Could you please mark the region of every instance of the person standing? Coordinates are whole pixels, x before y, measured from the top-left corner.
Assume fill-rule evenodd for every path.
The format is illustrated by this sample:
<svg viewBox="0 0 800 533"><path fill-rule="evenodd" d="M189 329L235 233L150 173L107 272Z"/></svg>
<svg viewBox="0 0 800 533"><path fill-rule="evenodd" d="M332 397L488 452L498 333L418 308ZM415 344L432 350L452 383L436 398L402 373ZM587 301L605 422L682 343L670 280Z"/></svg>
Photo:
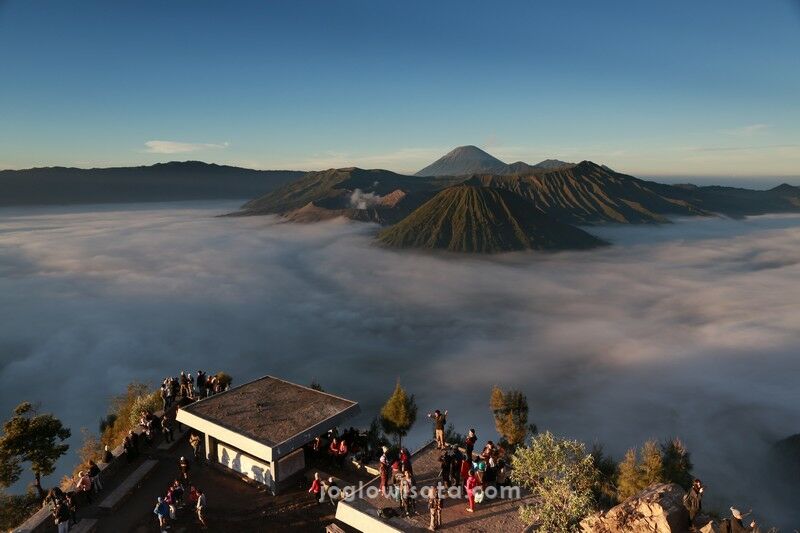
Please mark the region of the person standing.
<svg viewBox="0 0 800 533"><path fill-rule="evenodd" d="M474 447L477 441L477 437L474 429L470 429L467 436L465 440L465 448L466 452L465 454L468 460L472 459Z"/></svg>
<svg viewBox="0 0 800 533"><path fill-rule="evenodd" d="M437 447L437 449L444 449L445 445L444 440L444 431L448 412L446 409L443 413L437 409L432 413L428 413L428 417L433 419L435 426L435 436Z"/></svg>
<svg viewBox="0 0 800 533"><path fill-rule="evenodd" d="M689 525L690 529L694 529L694 522L695 518L702 508L702 496L704 491L704 487L699 479L694 479L692 485L686 494L683 499L683 503L689 514Z"/></svg>
<svg viewBox="0 0 800 533"><path fill-rule="evenodd" d="M470 470L465 486L466 488L469 503L469 507L465 510L470 513L474 512L475 498L475 488L479 483L478 479L475 474L475 470Z"/></svg>
<svg viewBox="0 0 800 533"><path fill-rule="evenodd" d="M188 462L185 457L182 456L179 461L178 468L179 466L180 477L178 478L185 482L189 482L189 473L190 467Z"/></svg>
<svg viewBox="0 0 800 533"><path fill-rule="evenodd" d="M435 489L431 487L430 491L428 504L430 515L430 522L429 529L432 531L436 531L441 525L441 516L442 502L439 496L439 485Z"/></svg>
<svg viewBox="0 0 800 533"><path fill-rule="evenodd" d="M160 530L164 531L168 526L167 522L169 517L169 506L162 497L158 497L156 505L153 512L156 516L158 520Z"/></svg>
<svg viewBox="0 0 800 533"><path fill-rule="evenodd" d="M382 446L382 454L379 460L380 484L380 489L381 493L385 498L387 495L387 483L390 471L390 466L388 460L387 454L389 449L387 446Z"/></svg>
<svg viewBox="0 0 800 533"><path fill-rule="evenodd" d="M190 435L189 442L193 450L193 455L195 460L199 458L200 436L194 432Z"/></svg>
<svg viewBox="0 0 800 533"><path fill-rule="evenodd" d="M400 480L399 487L400 490L401 506L405 516L410 517L413 513L413 482L410 471L405 470Z"/></svg>
<svg viewBox="0 0 800 533"><path fill-rule="evenodd" d="M52 515L53 513L54 522L57 527L58 533L67 533L69 529L70 515L67 503L64 499L56 500Z"/></svg>
<svg viewBox="0 0 800 533"><path fill-rule="evenodd" d="M161 427L163 436L166 443L171 443L174 439L173 433L172 422L168 415L165 413L161 419Z"/></svg>
<svg viewBox="0 0 800 533"><path fill-rule="evenodd" d="M88 474L90 478L92 487L95 493L99 493L103 488L102 483L100 477L100 470L97 464L92 460L88 460Z"/></svg>
<svg viewBox="0 0 800 533"><path fill-rule="evenodd" d="M206 497L203 491L198 488L197 491L198 497L196 505L196 510L198 519L201 525L204 529L208 527L205 520L206 508Z"/></svg>
<svg viewBox="0 0 800 533"><path fill-rule="evenodd" d="M82 494L84 499L86 503L92 503L92 482L90 476L84 471L79 471L76 486L77 491Z"/></svg>
<svg viewBox="0 0 800 533"><path fill-rule="evenodd" d="M320 480L320 476L318 472L315 472L314 477L312 481L311 487L309 488L308 493L312 494L317 502L317 503L321 503L322 499L321 498L322 485Z"/></svg>

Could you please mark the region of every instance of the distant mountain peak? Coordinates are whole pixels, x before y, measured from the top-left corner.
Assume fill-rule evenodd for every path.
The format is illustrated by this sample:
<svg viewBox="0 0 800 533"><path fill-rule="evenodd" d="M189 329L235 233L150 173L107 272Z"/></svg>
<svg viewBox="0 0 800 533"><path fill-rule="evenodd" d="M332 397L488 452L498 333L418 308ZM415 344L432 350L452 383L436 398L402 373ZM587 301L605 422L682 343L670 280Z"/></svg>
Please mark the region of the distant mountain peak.
<svg viewBox="0 0 800 533"><path fill-rule="evenodd" d="M487 152L473 145L466 145L455 148L431 164L417 172L416 176L438 176L449 175L453 176L477 173L494 173L501 174L505 172L507 165Z"/></svg>

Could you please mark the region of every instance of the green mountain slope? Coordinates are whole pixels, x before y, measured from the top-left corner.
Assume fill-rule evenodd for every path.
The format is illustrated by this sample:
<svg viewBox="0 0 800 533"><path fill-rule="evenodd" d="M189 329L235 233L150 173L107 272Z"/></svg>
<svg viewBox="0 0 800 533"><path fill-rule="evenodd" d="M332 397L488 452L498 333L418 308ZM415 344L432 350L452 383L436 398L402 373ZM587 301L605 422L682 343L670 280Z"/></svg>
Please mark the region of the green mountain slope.
<svg viewBox="0 0 800 533"><path fill-rule="evenodd" d="M564 167L546 173L516 176L476 175L468 179L465 183L509 190L525 198L543 212L565 222L577 224L595 224L608 222L625 223L658 223L667 221L666 215L702 215L707 213L690 202L684 193L671 186L661 186L658 191L653 188L656 184L618 173L588 161L584 161L576 165Z"/></svg>
<svg viewBox="0 0 800 533"><path fill-rule="evenodd" d="M403 248L443 249L458 252L494 253L514 250L535 249L539 250L582 249L595 247L606 243L576 227L558 222L532 207L528 201L509 191L477 186L460 185L444 189L397 224L382 231L378 236L379 241L388 246Z"/></svg>
<svg viewBox="0 0 800 533"><path fill-rule="evenodd" d="M306 216L315 207L315 216L320 220L334 216L347 216L356 220L373 219L361 213L355 213L351 210L358 210L359 202L354 202L354 195L367 195L371 203L363 208L371 208L380 203L387 222L393 222L404 216L432 196L433 192L459 181L455 178L428 178L403 175L384 170L367 170L356 168L342 168L308 173L300 179L287 184L263 196L246 203L238 214L245 215L277 214L290 215L295 211L306 208ZM382 198L404 193L398 201L382 202ZM337 212L325 214L324 210ZM303 220L311 220L304 216Z"/></svg>

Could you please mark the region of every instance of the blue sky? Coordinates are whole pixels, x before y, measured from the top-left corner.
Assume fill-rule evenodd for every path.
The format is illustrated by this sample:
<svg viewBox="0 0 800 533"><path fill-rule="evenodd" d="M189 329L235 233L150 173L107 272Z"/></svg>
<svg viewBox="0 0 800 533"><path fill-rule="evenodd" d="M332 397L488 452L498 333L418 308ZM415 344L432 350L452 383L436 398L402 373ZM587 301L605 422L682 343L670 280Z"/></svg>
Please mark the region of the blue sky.
<svg viewBox="0 0 800 533"><path fill-rule="evenodd" d="M737 176L800 176L800 1L685 1L421 2L337 1L247 2L159 1L117 2L0 0L0 169L47 165L102 166L194 159L254 167L312 169L354 165L413 172L458 144L476 144L505 160L590 159L640 175Z"/></svg>

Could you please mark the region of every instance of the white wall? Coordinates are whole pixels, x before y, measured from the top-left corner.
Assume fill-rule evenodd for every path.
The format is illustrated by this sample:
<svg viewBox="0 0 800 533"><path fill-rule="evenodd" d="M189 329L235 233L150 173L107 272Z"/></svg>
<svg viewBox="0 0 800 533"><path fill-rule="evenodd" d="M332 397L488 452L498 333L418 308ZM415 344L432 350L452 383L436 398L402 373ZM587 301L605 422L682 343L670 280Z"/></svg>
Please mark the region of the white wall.
<svg viewBox="0 0 800 533"><path fill-rule="evenodd" d="M272 487L273 485L272 474L270 464L265 461L260 461L222 442L217 442L217 459L219 463L231 469L244 475L257 482Z"/></svg>

